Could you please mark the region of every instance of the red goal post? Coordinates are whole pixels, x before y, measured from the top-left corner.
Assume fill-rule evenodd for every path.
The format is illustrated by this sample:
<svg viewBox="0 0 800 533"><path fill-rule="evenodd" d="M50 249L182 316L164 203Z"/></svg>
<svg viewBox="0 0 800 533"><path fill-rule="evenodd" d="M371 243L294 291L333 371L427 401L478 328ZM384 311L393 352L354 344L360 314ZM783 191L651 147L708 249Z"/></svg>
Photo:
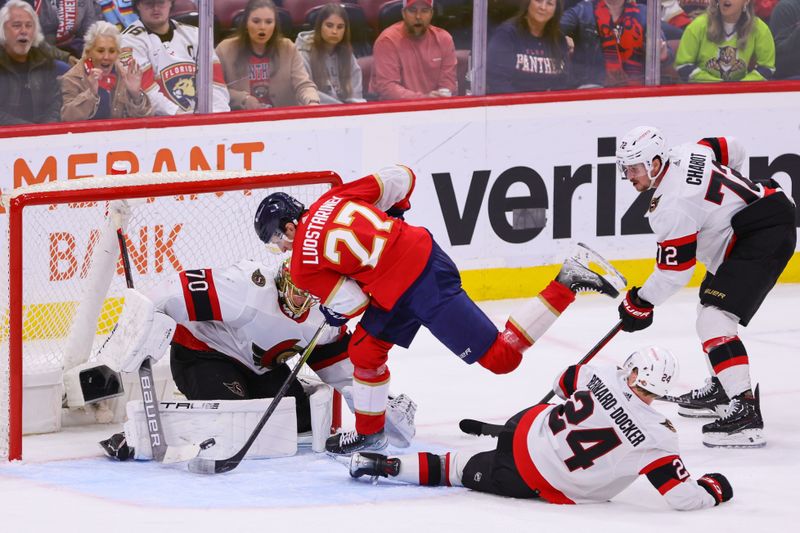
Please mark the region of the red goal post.
<svg viewBox="0 0 800 533"><path fill-rule="evenodd" d="M108 202L134 199L127 222L128 248L137 287L145 288L182 269L224 267L246 258L274 264L283 258L269 252L253 231L253 216L260 201L275 189L291 193L307 206L331 187L343 182L336 173L328 171L271 174L251 171L197 171L193 172L117 175L47 183L15 190L2 196L8 220L8 276L0 280L0 460L22 459L23 393L26 378L47 372L57 371L91 358L116 321L121 308L120 294L125 285L118 253L106 253L106 266L99 266L103 261L103 228L108 225ZM334 395L334 426L340 425L340 397Z"/></svg>

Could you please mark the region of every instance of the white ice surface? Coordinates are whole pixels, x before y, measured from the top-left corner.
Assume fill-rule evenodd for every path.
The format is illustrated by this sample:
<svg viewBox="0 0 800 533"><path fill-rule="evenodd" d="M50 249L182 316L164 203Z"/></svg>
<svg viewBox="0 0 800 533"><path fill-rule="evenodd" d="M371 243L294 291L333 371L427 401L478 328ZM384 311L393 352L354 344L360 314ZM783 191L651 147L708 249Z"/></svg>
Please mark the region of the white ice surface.
<svg viewBox="0 0 800 533"><path fill-rule="evenodd" d="M431 488L402 485L382 480L376 485L350 479L344 466L323 455L305 454L280 460L247 461L231 473L212 476L191 475L183 465L162 466L151 462L116 463L103 458L96 442L119 429L112 426L71 428L59 434L25 437L23 462L0 466L0 533L239 532L424 532L431 531L478 532L635 531L643 533L705 531L711 533L789 531L800 518L797 488L800 477L800 419L797 415L800 331L800 285L781 285L770 294L758 315L740 334L749 352L753 378L761 384L768 447L757 450L707 449L700 442L701 421L677 417L673 404L657 404L678 427L685 463L695 477L707 472L722 472L730 479L736 495L732 501L710 510L687 513L673 512L645 479L640 479L610 503L579 506L557 506L472 492L461 488ZM525 357L521 367L509 376L494 376L478 365L466 366L423 329L409 350L395 348L390 358L394 391L408 393L418 404L416 442L411 450L491 449L495 440L462 435L456 425L463 416L500 423L526 406L536 403L548 390L557 372L578 359L616 323L616 303L599 296L581 296ZM617 364L638 345L657 343L672 349L681 359L681 375L673 390L680 393L701 383L707 371L694 331L696 290L686 289L656 310L654 327L635 334L620 333L596 358L597 363ZM517 301L483 303L489 316L500 326ZM350 428L353 420L346 416L345 425Z"/></svg>

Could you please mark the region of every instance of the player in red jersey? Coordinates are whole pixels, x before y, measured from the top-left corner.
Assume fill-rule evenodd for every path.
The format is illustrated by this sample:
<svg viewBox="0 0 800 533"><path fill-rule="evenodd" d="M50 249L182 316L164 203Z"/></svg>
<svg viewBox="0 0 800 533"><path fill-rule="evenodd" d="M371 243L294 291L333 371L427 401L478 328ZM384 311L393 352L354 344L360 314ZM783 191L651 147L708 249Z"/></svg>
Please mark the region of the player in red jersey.
<svg viewBox="0 0 800 533"><path fill-rule="evenodd" d="M388 444L383 429L390 374L387 362L389 349L396 344L407 348L422 324L446 346L468 364L477 363L495 373L509 373L519 365L523 352L535 342L575 298L576 291L591 290L615 297L626 281L606 261L583 246L580 254L566 260L555 281L508 319L502 333L464 292L457 267L424 228L405 223L402 214L409 209L416 178L412 170L399 164L329 190L307 209L296 199L282 192L270 194L262 202L255 215L254 228L262 241L292 252L291 275L297 286L319 297L322 310L330 324L338 326L363 313L348 345L348 354L354 366L353 397L356 414L356 430L331 437L325 447L331 454L348 455L361 450L380 450ZM604 273L595 272L588 267L588 258L606 268Z"/></svg>

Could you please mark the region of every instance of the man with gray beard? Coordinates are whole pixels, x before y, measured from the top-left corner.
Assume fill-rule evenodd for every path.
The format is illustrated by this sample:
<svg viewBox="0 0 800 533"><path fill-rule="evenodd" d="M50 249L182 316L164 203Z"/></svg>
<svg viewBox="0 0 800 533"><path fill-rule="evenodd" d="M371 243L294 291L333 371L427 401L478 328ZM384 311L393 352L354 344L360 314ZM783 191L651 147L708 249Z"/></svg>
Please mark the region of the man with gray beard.
<svg viewBox="0 0 800 533"><path fill-rule="evenodd" d="M61 96L53 58L39 47L44 40L38 18L30 5L22 0L10 0L0 11L0 92L3 96L0 100L0 124L7 125L57 122L60 118Z"/></svg>

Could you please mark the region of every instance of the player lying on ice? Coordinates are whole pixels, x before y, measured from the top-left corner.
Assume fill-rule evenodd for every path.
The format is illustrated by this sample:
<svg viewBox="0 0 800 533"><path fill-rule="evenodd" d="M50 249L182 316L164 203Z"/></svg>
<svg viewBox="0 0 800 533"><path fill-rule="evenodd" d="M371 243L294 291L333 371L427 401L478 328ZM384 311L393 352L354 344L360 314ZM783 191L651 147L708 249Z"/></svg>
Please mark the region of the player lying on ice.
<svg viewBox="0 0 800 533"><path fill-rule="evenodd" d="M697 262L703 262L707 271L699 290L696 329L711 375L707 385L681 396L680 415L719 418L702 427L703 443L711 447L760 447L766 444L758 391L751 383L748 352L738 334L739 325L747 326L793 256L796 245L796 208L791 197L772 179L760 182L739 172L746 160L744 146L734 138L712 137L668 148L664 135L655 127L643 126L629 131L620 141L616 155L620 173L640 192L654 190L647 217L658 241L656 268L641 287L631 288L619 309L624 331L638 331L651 326L655 308L689 282Z"/></svg>
<svg viewBox="0 0 800 533"><path fill-rule="evenodd" d="M602 258L583 246L575 257L566 260L556 279L538 295L509 317L504 330L500 331L462 289L460 275L452 259L439 247L427 229L406 223L402 214L409 209L416 178L410 168L398 164L329 190L308 208L282 191L268 195L260 204L253 222L260 239L285 251L293 250L290 273L297 286L319 297L322 311L330 325L340 325L363 313L346 350L354 366L353 393L356 429L331 437L325 447L330 454L347 455L359 450L380 450L388 445L383 426L390 376L387 364L389 349L396 344L407 349L420 327L424 326L451 351L468 364L476 363L496 374L510 373L521 363L522 353L536 341L575 298L575 292L589 290L616 297L626 280ZM603 276L589 268L590 262L605 269Z"/></svg>
<svg viewBox="0 0 800 533"><path fill-rule="evenodd" d="M286 360L303 350L324 320L315 298L294 286L286 261L273 266L245 260L227 268L186 270L144 295L131 289L126 293L125 304L119 323L102 353L124 352L126 360L109 365L122 371L136 372L146 354L157 358L164 354L169 343L171 373L178 388L188 400L241 400L273 397L290 374ZM353 368L345 352L350 336L345 327L327 329L307 362L322 381L340 392L350 406ZM389 400L387 412L387 433L392 446L407 447L415 434L414 419L416 404L404 393ZM298 433L309 433L315 418L310 400L316 390L295 380L287 395L295 397ZM130 458L136 449L146 455L137 454L137 458L149 457L148 435L144 431L135 442L128 442L124 432L100 443L108 455L122 460ZM138 340L127 350L116 347L110 341L134 335ZM312 429L322 433L322 443L330 432L330 421ZM331 409L328 401L317 408Z"/></svg>
<svg viewBox="0 0 800 533"><path fill-rule="evenodd" d="M449 452L444 454L422 453L391 458L376 453L362 452L351 456L350 475L356 478L363 476L380 476L420 485L463 486L477 491L519 498L538 498L550 503L567 504L607 501L632 484L638 475L645 475L673 509L690 510L711 507L731 499L734 493L727 479L720 473L706 474L694 482L679 456L677 435L670 421L651 406L654 399L667 393L668 385L677 375L676 359L668 350L654 346L641 349L630 355L621 368L572 365L556 379L552 390L566 402L559 405L539 404L522 411L507 421L498 437L496 449L479 453Z"/></svg>

